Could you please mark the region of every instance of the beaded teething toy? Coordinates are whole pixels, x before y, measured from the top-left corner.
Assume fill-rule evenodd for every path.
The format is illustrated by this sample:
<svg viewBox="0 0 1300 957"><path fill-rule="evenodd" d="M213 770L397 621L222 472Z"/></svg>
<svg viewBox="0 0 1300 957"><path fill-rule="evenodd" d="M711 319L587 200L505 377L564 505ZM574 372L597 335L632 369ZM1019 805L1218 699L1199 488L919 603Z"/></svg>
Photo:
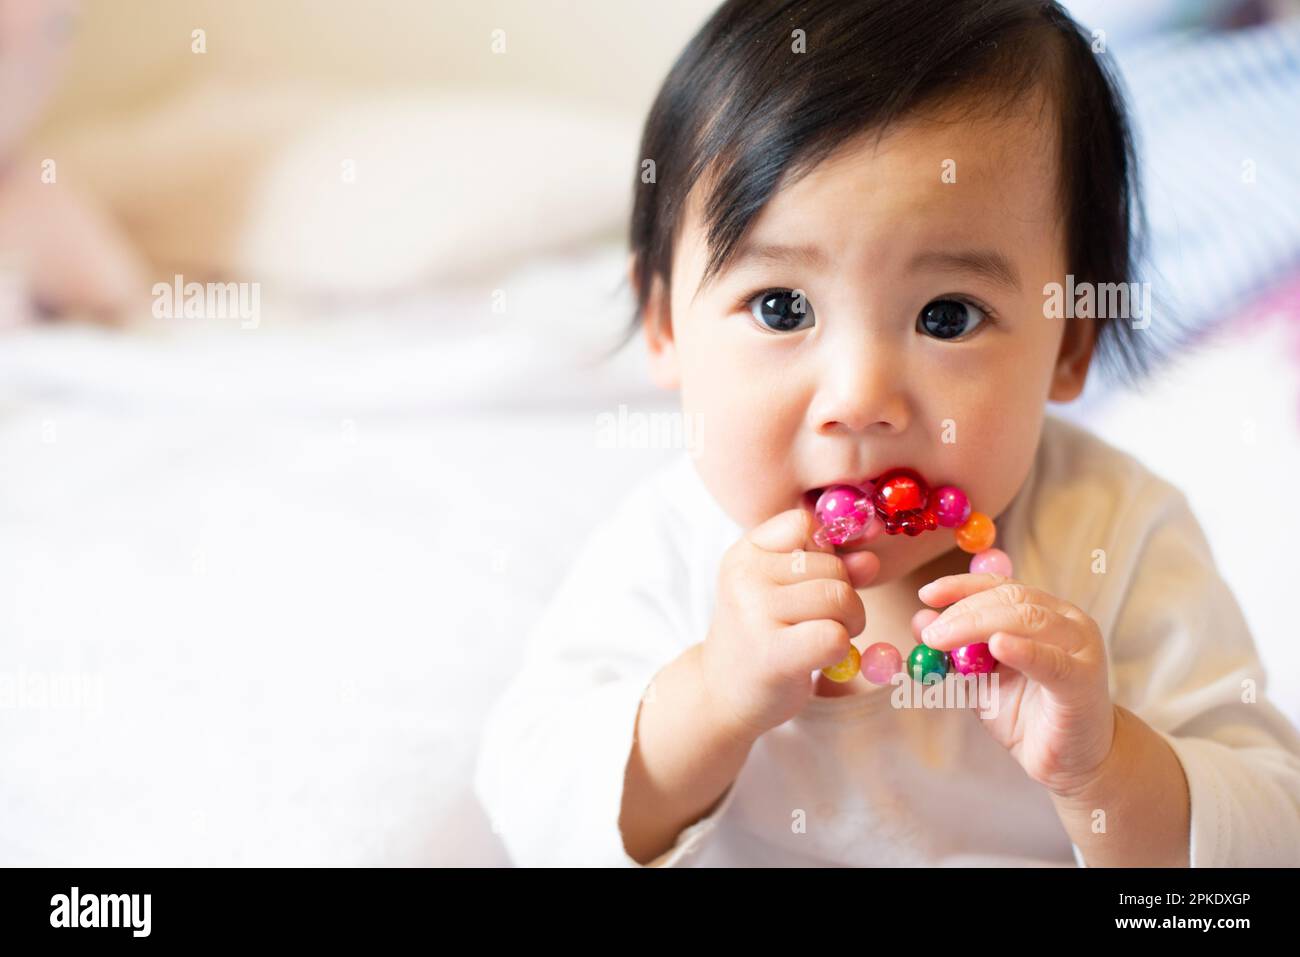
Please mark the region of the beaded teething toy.
<svg viewBox="0 0 1300 957"><path fill-rule="evenodd" d="M972 510L965 492L951 484L931 490L917 472L898 467L861 486L837 485L824 490L813 508L821 525L813 537L818 546L841 545L868 535L880 522L888 535L903 533L911 537L942 527L955 529L957 546L971 554L970 572L1012 576L1012 563L1005 552L992 547L997 531L990 516ZM969 644L948 654L921 643L908 655L907 670L914 679L923 683L942 679L951 670L963 675L991 673L997 664L985 642ZM877 642L859 653L853 645L845 660L822 670L829 680L847 683L860 671L872 684L887 685L903 668L902 655L891 643Z"/></svg>

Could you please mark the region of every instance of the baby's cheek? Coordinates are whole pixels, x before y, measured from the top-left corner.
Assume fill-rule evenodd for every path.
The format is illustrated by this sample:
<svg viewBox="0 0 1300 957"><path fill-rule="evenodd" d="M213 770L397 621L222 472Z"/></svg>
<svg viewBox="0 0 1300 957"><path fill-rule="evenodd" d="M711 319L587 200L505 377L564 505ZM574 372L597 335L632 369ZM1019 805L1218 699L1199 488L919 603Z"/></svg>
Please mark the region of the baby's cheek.
<svg viewBox="0 0 1300 957"><path fill-rule="evenodd" d="M760 524L780 512L797 506L800 493L792 467L795 436L789 432L778 410L736 402L733 396L708 404L683 402L688 415L695 415L700 439L695 456L696 467L715 498L736 522L747 528Z"/></svg>
<svg viewBox="0 0 1300 957"><path fill-rule="evenodd" d="M965 420L965 429L958 428L958 440L953 446L954 473L976 509L990 516L999 515L1010 503L1022 486L1032 465L1038 445L1044 410L1042 404L1017 407L991 402L988 409L975 409Z"/></svg>

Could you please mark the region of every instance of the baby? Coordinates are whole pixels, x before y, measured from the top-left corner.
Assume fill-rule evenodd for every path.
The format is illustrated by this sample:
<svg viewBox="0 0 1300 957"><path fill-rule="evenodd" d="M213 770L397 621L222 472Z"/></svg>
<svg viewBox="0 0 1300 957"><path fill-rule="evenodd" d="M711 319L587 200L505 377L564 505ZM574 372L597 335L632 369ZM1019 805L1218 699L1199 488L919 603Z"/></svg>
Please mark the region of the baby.
<svg viewBox="0 0 1300 957"><path fill-rule="evenodd" d="M1087 301L1073 317L1050 307L1049 288L1095 289L1132 280L1140 205L1123 101L1091 38L1055 3L1026 0L728 0L673 66L646 123L635 195L630 274L654 375L702 425L698 446L643 482L595 532L531 635L521 669L488 717L474 786L515 863L613 865L1260 865L1300 863L1300 737L1264 695L1264 675L1246 625L1182 493L1129 456L1046 411L1046 403L1075 400L1095 358L1119 379L1139 383L1177 335ZM972 573L949 528L818 546L812 502L829 485L861 484L897 466L963 489L976 509L992 517L1015 577ZM882 640L905 656L920 641L941 652L984 641L996 660L991 701L957 707L903 692L910 682L831 681L823 670Z"/></svg>

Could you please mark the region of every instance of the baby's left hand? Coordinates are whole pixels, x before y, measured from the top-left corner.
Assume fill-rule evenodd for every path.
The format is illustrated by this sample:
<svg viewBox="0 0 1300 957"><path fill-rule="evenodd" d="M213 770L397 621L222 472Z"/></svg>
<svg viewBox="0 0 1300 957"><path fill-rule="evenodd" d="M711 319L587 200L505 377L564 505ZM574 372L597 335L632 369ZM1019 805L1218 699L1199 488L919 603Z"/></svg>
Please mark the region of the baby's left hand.
<svg viewBox="0 0 1300 957"><path fill-rule="evenodd" d="M1008 750L1031 778L1059 797L1081 793L1095 778L1111 750L1115 727L1115 712L1109 693L1105 647L1098 624L1072 604L1016 580L992 574L961 574L942 577L919 589L918 596L928 605L946 610L921 609L911 621L915 637L937 650L950 651L971 643L986 642L999 664L995 717L980 719L983 726ZM948 629L941 635L924 630L937 620Z"/></svg>

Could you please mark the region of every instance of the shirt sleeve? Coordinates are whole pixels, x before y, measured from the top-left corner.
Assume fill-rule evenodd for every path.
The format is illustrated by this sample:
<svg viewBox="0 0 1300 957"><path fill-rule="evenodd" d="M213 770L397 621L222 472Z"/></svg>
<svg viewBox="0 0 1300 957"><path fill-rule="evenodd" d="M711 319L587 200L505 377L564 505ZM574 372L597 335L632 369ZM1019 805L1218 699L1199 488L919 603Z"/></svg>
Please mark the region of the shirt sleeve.
<svg viewBox="0 0 1300 957"><path fill-rule="evenodd" d="M633 503L596 529L530 634L523 664L491 710L484 727L475 774L475 792L514 863L520 866L642 866L626 852L619 823L625 775L640 704L657 672L697 641L683 597L689 572L663 528L647 520L653 512L642 504ZM733 801L734 785L708 815L681 831L673 847L646 866L669 867L689 863Z"/></svg>
<svg viewBox="0 0 1300 957"><path fill-rule="evenodd" d="M1132 546L1118 549L1120 581L1130 580L1109 641L1112 698L1151 725L1171 746L1185 773L1190 795L1190 864L1194 867L1247 866L1294 866L1300 863L1300 737L1289 721L1265 696L1266 677L1240 607L1217 570L1207 541L1182 492L1158 479L1143 492L1130 517L1148 506L1154 519L1135 534ZM1084 864L1075 846L1076 861Z"/></svg>

